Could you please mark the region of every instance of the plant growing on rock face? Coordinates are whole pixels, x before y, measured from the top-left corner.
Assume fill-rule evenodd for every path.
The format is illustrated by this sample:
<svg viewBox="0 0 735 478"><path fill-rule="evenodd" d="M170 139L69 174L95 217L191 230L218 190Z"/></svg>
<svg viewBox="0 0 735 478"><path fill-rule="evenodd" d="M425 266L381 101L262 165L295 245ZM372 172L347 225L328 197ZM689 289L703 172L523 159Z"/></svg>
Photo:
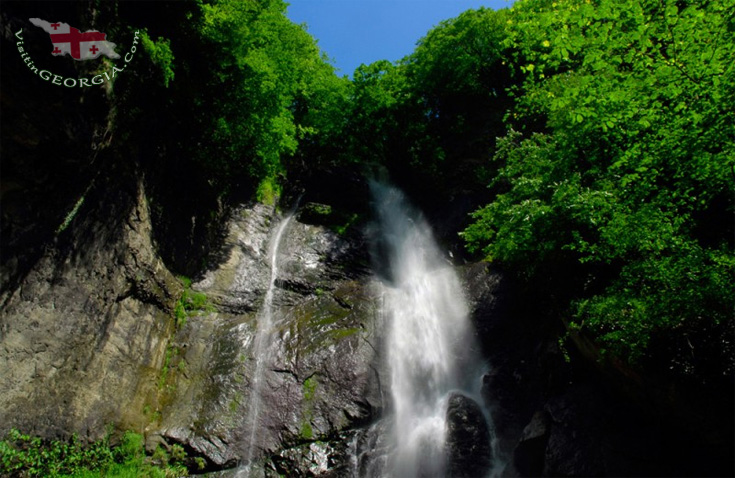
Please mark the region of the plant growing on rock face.
<svg viewBox="0 0 735 478"><path fill-rule="evenodd" d="M189 317L205 313L213 312L214 308L207 298L206 294L191 289L191 279L184 276L177 276L184 287L181 297L175 306L174 313L176 321L176 326L178 330L184 326Z"/></svg>
<svg viewBox="0 0 735 478"><path fill-rule="evenodd" d="M67 214L64 219L64 221L60 224L56 230L56 234L59 234L68 228L74 218L77 214L83 203L85 199L84 193L77 201L71 210Z"/></svg>
<svg viewBox="0 0 735 478"><path fill-rule="evenodd" d="M183 374L186 370L186 361L184 357L184 350L178 345L170 343L166 350L160 376L158 382L158 387L160 391L172 394L176 391L176 380L172 379L172 375L177 371Z"/></svg>
<svg viewBox="0 0 735 478"><path fill-rule="evenodd" d="M315 376L312 375L304 381L302 387L304 411L302 420L299 431L300 438L303 440L312 440L314 437L314 432L311 423L313 416L313 403L318 382Z"/></svg>
<svg viewBox="0 0 735 478"><path fill-rule="evenodd" d="M183 447L178 444L173 444L168 450L159 445L156 449L151 458L153 462L158 466L163 466L167 467L172 466L176 468L183 468L185 460L187 459L187 455Z"/></svg>

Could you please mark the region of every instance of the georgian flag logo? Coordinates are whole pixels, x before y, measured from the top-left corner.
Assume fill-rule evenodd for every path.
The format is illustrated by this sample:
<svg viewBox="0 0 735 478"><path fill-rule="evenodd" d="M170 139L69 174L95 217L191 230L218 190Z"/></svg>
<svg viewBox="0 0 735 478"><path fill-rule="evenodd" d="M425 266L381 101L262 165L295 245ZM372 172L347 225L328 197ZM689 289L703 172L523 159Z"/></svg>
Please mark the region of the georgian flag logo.
<svg viewBox="0 0 735 478"><path fill-rule="evenodd" d="M46 31L50 36L51 41L54 48L51 53L55 56L61 56L68 54L76 60L89 60L98 58L101 54L113 59L117 59L121 56L114 51L116 44L105 40L107 34L93 30L82 32L66 23L51 23L38 18L31 18L30 22Z"/></svg>

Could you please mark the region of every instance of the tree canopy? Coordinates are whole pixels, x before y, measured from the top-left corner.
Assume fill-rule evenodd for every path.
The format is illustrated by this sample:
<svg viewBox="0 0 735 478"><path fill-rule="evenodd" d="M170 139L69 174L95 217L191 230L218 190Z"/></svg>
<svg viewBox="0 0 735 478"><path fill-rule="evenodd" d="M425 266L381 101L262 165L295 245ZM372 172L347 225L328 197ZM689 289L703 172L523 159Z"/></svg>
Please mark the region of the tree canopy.
<svg viewBox="0 0 735 478"><path fill-rule="evenodd" d="M592 336L604 350L633 363L657 355L667 355L681 371L707 366L692 352L716 338L723 349L719 367L732 367L726 338L732 325L734 292L733 209L735 170L735 74L732 59L735 54L735 1L640 0L621 3L613 0L521 0L505 11L471 10L438 25L419 41L415 52L394 65L384 61L360 67L355 73L347 125L352 157L383 162L407 183L424 185L423 193L445 197L458 187L473 191L489 185L489 202L476 211L463 236L470 250L502 266L547 295L572 329Z"/></svg>
<svg viewBox="0 0 735 478"><path fill-rule="evenodd" d="M563 277L560 269L574 269L577 278L564 286L573 289L566 313L574 326L588 331L614 353L635 361L649 352L653 341L665 338L681 350L705 348L712 332L733 319L733 209L735 150L735 72L731 59L735 53L735 4L731 1L566 1L550 2L527 0L516 3L509 19L505 53L519 82L512 87L518 102L508 117L509 132L493 156L500 172L492 181L502 189L493 202L473 214L476 222L463 233L470 247L521 271L531 279ZM692 352L685 368L695 366Z"/></svg>
<svg viewBox="0 0 735 478"><path fill-rule="evenodd" d="M149 94L142 101L150 108L158 106L157 123L165 122L169 128L158 133L170 133L172 137L155 140L194 160L198 168L224 191L230 190L234 184L260 184L260 195L272 195L287 172L286 162L296 155L299 144L313 141L317 134L326 135L338 122L329 119L340 95L344 96L347 81L334 75L334 69L319 50L314 39L300 26L292 23L285 15L286 3L280 0L244 1L219 0L215 1L194 1L155 5L160 10L135 19L148 28L143 37L143 45L152 62L162 73L150 75L160 80L155 88L130 88L140 96L143 89ZM139 96L130 101L131 105L141 104Z"/></svg>
<svg viewBox="0 0 735 478"><path fill-rule="evenodd" d="M701 366L694 351L726 336L732 322L735 260L733 218L735 171L735 0L520 0L507 10L472 9L437 26L418 42L415 52L397 63L382 61L357 68L352 81L338 77L305 30L287 20L282 0L189 2L183 12L190 36L153 39L154 31L143 45L161 69L160 83L171 92L167 100L152 97L187 134L186 145L197 144L191 154L210 179L227 190L238 177L259 186L260 198L273 197L289 171L317 170L338 163L381 163L424 196L443 198L464 190L484 199L462 235L472 253L497 263L548 295L572 329L591 335L605 350L633 362L661 354L685 372Z"/></svg>

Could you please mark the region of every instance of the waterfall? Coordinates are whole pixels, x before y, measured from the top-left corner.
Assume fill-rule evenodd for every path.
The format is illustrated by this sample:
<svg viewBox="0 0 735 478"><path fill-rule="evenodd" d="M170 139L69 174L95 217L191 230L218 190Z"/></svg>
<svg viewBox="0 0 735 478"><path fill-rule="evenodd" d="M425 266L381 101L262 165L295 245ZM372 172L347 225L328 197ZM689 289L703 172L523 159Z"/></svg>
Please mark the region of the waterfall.
<svg viewBox="0 0 735 478"><path fill-rule="evenodd" d="M255 371L252 380L251 391L247 421L246 422L250 428L250 436L246 458L246 466L237 475L244 477L251 476L253 469L252 465L255 458L255 449L256 435L259 428L259 421L262 402L262 392L265 370L269 357L270 340L273 328L273 300L275 285L278 275L278 253L281 240L286 229L293 216L293 212L282 219L269 246L270 271L271 270L269 285L265 295L263 306L257 318L257 329L253 347L253 355L256 361Z"/></svg>
<svg viewBox="0 0 735 478"><path fill-rule="evenodd" d="M462 390L468 395L476 395L479 361L460 283L452 267L440 252L428 225L419 212L410 206L402 193L395 188L374 182L371 187L375 203L379 232L375 254L378 262L382 262L383 311L386 319L387 333L386 341L387 359L391 374L391 390L394 410L393 429L393 450L388 459L388 473L395 477L444 476L446 472L445 439L447 403L450 392Z"/></svg>

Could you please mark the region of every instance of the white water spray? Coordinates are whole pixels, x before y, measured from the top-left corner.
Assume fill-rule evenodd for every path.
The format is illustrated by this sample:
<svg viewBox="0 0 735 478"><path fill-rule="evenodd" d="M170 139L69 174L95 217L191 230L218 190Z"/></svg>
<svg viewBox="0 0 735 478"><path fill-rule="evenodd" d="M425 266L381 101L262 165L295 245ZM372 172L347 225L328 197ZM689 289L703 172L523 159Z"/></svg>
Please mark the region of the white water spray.
<svg viewBox="0 0 735 478"><path fill-rule="evenodd" d="M265 368L270 357L269 351L273 329L273 300L275 285L278 275L278 252L282 237L294 214L289 214L280 223L269 247L269 253L271 274L268 288L264 300L263 306L257 318L257 329L253 347L253 355L256 361L256 366L252 381L247 423L251 430L248 444L247 461L246 467L239 472L237 476L247 477L253 475L253 461L255 457L256 432L261 428L259 422L262 403L262 393Z"/></svg>
<svg viewBox="0 0 735 478"><path fill-rule="evenodd" d="M394 439L395 448L389 464L391 475L396 477L441 476L445 475L445 455L444 451L447 396L452 390L474 390L479 362L461 286L450 264L443 258L423 217L409 205L400 191L374 182L371 186L378 216L381 240L379 256L390 265L384 283L384 310L388 325L387 357L391 371L391 388L395 411Z"/></svg>

